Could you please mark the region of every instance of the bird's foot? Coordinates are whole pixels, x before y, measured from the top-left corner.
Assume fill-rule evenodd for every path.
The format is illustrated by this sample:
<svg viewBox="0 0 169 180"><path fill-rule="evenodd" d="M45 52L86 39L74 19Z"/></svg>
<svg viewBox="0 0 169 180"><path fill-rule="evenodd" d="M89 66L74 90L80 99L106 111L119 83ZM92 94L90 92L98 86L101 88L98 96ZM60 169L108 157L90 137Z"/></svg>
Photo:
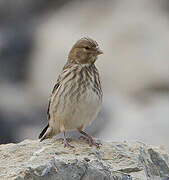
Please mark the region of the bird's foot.
<svg viewBox="0 0 169 180"><path fill-rule="evenodd" d="M65 138L63 142L64 143L64 147L70 148L74 148L75 147L68 142L69 140L70 142L70 139L68 140Z"/></svg>
<svg viewBox="0 0 169 180"><path fill-rule="evenodd" d="M72 140L70 138L66 138L65 133L65 131L63 131L63 135L64 135L63 139L64 147L70 148L74 148L75 147L70 144L68 143Z"/></svg>
<svg viewBox="0 0 169 180"><path fill-rule="evenodd" d="M96 142L96 140L94 140L91 136L89 139L88 137L89 146L96 146L98 149L100 146L101 144L102 146L101 142Z"/></svg>
<svg viewBox="0 0 169 180"><path fill-rule="evenodd" d="M101 147L99 146L103 144L100 142L96 142L96 140L95 140L90 136L91 137L81 136L80 139L87 140L89 144L90 148L92 146L96 146L97 148Z"/></svg>

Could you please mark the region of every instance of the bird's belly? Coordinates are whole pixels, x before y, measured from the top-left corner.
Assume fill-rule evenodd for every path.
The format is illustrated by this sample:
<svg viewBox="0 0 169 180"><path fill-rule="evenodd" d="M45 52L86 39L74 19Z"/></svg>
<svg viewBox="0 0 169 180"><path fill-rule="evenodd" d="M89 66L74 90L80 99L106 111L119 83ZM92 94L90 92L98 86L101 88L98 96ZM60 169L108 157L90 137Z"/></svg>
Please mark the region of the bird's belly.
<svg viewBox="0 0 169 180"><path fill-rule="evenodd" d="M80 127L84 127L91 123L96 117L100 109L100 103L97 101L88 101L84 100L75 105L77 107L70 110L70 120L69 118L66 124L67 124L67 129L72 129Z"/></svg>
<svg viewBox="0 0 169 180"><path fill-rule="evenodd" d="M71 130L77 128L86 126L92 122L96 117L100 109L101 101L101 100L96 93L90 90L88 90L83 96L79 97L77 96L72 99L68 99L64 105L64 108L60 108L63 106L60 106L56 109L54 110L54 114L56 125L57 126L61 126L63 125L66 130ZM58 121L60 121L59 125L58 122Z"/></svg>

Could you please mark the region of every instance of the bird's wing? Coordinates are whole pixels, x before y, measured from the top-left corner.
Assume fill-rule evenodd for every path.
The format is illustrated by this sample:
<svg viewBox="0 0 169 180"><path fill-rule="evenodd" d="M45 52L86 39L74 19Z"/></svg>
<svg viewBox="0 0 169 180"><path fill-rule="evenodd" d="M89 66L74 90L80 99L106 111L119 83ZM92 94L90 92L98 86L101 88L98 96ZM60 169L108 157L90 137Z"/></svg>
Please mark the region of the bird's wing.
<svg viewBox="0 0 169 180"><path fill-rule="evenodd" d="M52 91L52 93L49 100L47 112L48 124L43 130L40 134L39 137L40 140L41 138L41 142L42 141L47 138L47 135L44 134L47 132L49 126L50 116L50 112L49 114L51 103L51 98L59 86L60 84L59 77Z"/></svg>
<svg viewBox="0 0 169 180"><path fill-rule="evenodd" d="M52 91L51 97L50 97L48 105L47 114L48 122L50 119L50 113L49 113L51 102L51 98L59 86L60 85L59 80L58 80L55 85Z"/></svg>
<svg viewBox="0 0 169 180"><path fill-rule="evenodd" d="M55 92L60 85L62 80L65 76L64 74L66 74L64 73L68 71L66 70L72 67L72 65L73 64L69 63L70 64L66 63L61 73L58 78L56 83L52 91L52 93L50 97L47 111L47 117L49 121L50 119L50 112L49 114L51 102L51 97L54 97L52 96L56 93Z"/></svg>

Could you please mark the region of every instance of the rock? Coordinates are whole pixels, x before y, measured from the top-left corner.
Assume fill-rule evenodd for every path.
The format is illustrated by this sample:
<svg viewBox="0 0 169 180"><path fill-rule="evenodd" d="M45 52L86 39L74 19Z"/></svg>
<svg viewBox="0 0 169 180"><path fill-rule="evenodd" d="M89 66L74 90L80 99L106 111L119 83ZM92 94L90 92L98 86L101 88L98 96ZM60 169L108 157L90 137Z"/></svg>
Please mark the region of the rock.
<svg viewBox="0 0 169 180"><path fill-rule="evenodd" d="M70 143L76 147L72 149L64 148L61 140L51 139L40 142L37 140L26 140L18 144L12 144L0 145L0 179L21 180L61 180L159 180L157 179L165 180L169 180L169 154L163 147L155 147L138 142L103 142L102 146L98 149L94 147L89 147L85 140L74 140Z"/></svg>

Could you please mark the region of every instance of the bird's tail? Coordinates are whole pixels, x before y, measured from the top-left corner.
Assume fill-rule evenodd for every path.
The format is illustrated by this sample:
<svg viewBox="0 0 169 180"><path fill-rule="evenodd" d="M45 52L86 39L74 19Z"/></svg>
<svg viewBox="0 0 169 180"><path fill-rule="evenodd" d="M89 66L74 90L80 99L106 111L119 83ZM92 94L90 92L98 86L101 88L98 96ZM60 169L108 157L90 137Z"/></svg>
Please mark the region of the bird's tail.
<svg viewBox="0 0 169 180"><path fill-rule="evenodd" d="M42 131L39 136L40 141L43 141L45 139L51 138L55 135L51 127L49 127L49 123Z"/></svg>
<svg viewBox="0 0 169 180"><path fill-rule="evenodd" d="M39 136L38 138L41 139L43 135L44 135L47 130L49 126L49 123L42 131Z"/></svg>

